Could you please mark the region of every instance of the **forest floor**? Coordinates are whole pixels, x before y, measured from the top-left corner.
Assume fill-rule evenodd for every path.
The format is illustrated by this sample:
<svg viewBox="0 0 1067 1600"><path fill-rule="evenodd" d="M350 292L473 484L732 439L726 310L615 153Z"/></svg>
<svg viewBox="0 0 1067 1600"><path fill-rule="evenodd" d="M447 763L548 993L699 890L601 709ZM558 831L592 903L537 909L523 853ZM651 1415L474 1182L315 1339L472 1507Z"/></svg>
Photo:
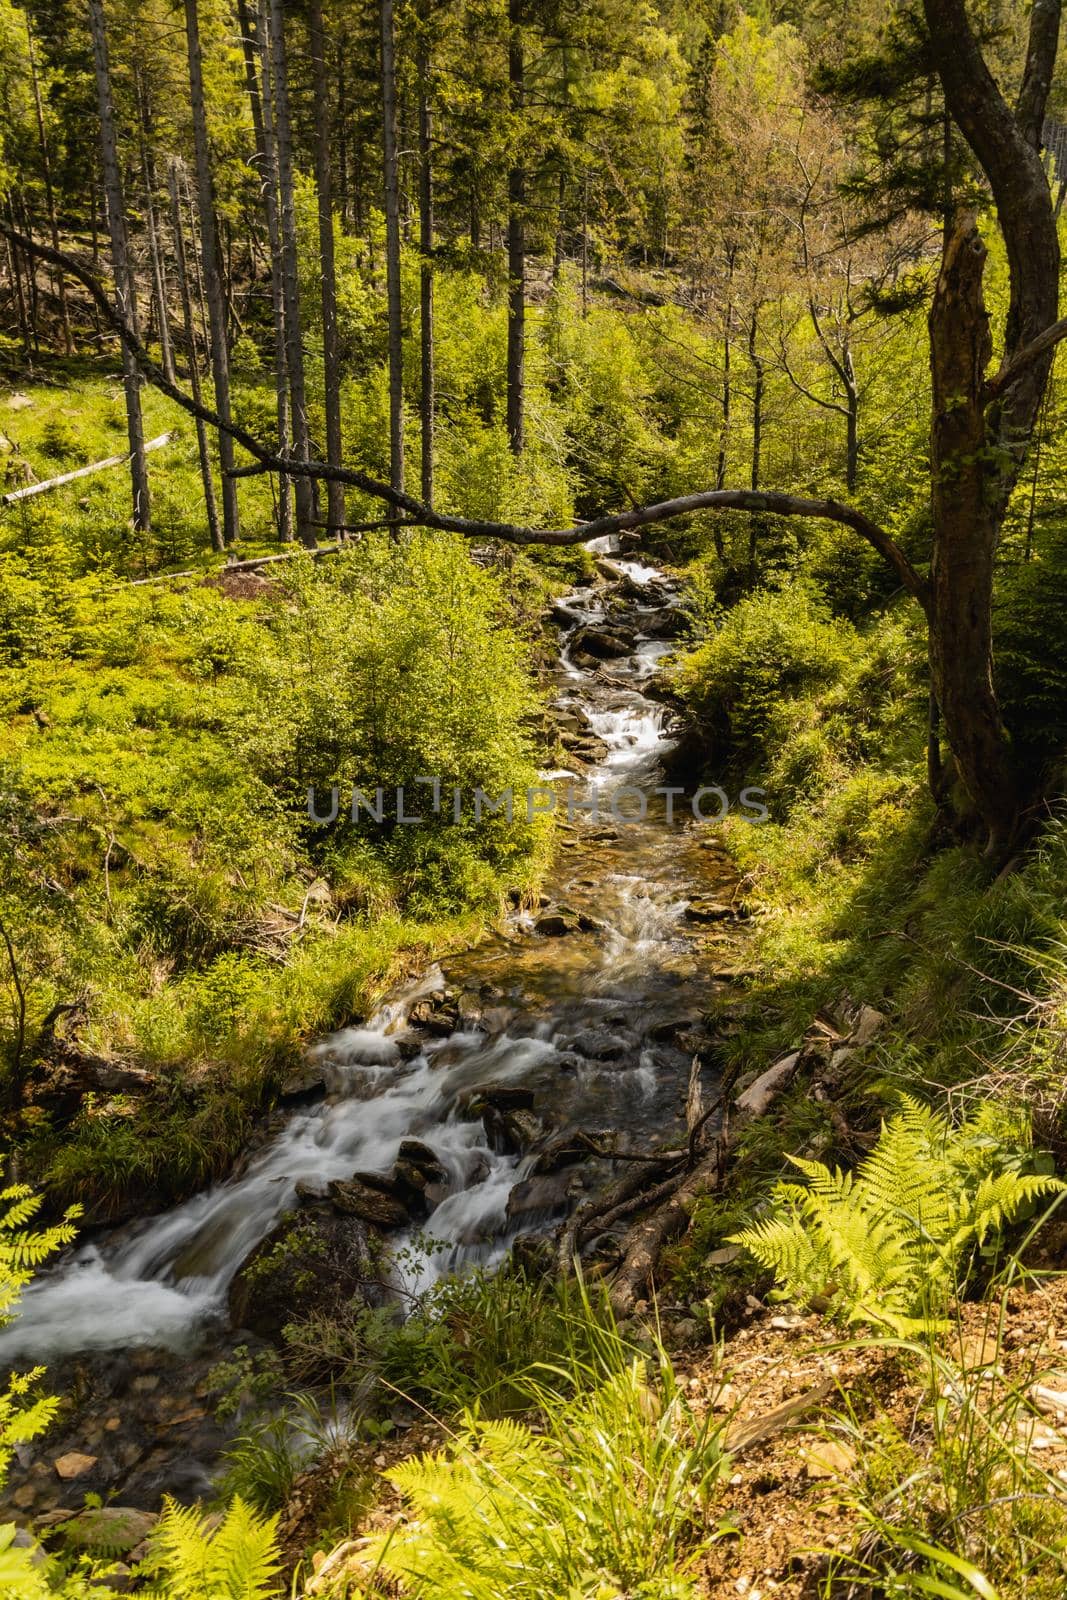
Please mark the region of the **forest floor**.
<svg viewBox="0 0 1067 1600"><path fill-rule="evenodd" d="M707 1509L711 1538L696 1561L697 1592L708 1600L812 1599L825 1593L844 1594L850 1579L862 1582L864 1561L877 1555L876 1517L912 1492L935 1519L951 1486L941 1480L938 1447L949 1436L965 1442L965 1455L976 1472L989 1465L984 1436L1011 1452L1037 1453L1046 1493L1067 1480L1067 1276L1049 1276L1030 1288L1013 1287L996 1302L960 1304L932 1359L917 1345L839 1333L820 1317L752 1302L746 1323L715 1348L676 1352L673 1364L699 1419L711 1413L729 1457L720 1490ZM413 1454L439 1451L452 1430L428 1414L397 1438L360 1445L347 1465L375 1479L378 1491L358 1531L331 1550L314 1549L317 1512L332 1487L318 1468L299 1478L281 1518L282 1543L292 1564L311 1548L311 1572L297 1592L311 1597L347 1577L365 1576L362 1550L411 1514L384 1474Z"/></svg>

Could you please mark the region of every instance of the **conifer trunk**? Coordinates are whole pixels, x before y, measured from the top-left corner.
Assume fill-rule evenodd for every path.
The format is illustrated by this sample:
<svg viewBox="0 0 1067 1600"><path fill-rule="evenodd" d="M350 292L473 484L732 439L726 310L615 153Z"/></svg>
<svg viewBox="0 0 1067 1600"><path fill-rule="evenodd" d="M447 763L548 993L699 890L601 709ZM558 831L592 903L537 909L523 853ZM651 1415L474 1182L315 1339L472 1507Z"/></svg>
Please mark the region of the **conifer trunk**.
<svg viewBox="0 0 1067 1600"><path fill-rule="evenodd" d="M401 254L394 11L393 0L380 0L381 66L383 123L383 158L386 225L386 260L388 329L390 464L390 487L401 492L405 486L401 284L400 279Z"/></svg>
<svg viewBox="0 0 1067 1600"><path fill-rule="evenodd" d="M27 13L26 21L28 54L31 71L31 80L40 153L45 186L46 207L52 248L59 251L59 234L50 149L45 124L32 27ZM54 282L59 305L64 355L70 356L75 352L70 318L65 275L61 269L55 269Z"/></svg>
<svg viewBox="0 0 1067 1600"><path fill-rule="evenodd" d="M174 382L175 372L168 320L166 294L166 278L159 237L154 196L154 172L149 150L149 117L146 96L139 70L135 70L135 84L138 112L138 126L142 184L145 196L146 216L162 365L165 377Z"/></svg>
<svg viewBox="0 0 1067 1600"><path fill-rule="evenodd" d="M419 89L420 224L420 424L421 446L421 495L425 505L432 505L434 490L435 421L434 304L434 199L432 153L432 109L430 99L430 61L427 35L425 30L421 36L417 70ZM422 22L424 30L428 28L428 11L424 6Z"/></svg>
<svg viewBox="0 0 1067 1600"><path fill-rule="evenodd" d="M120 315L135 331L139 327L134 283L128 260L124 204L115 132L106 31L102 0L88 0L100 138L101 166L112 258L116 304ZM133 525L139 531L149 531L151 523L151 503L145 450L139 375L135 360L124 343L122 357L133 504Z"/></svg>
<svg viewBox="0 0 1067 1600"><path fill-rule="evenodd" d="M521 139L516 127L514 149L508 175L508 299L506 409L508 439L512 452L521 456L525 440L525 288L526 242L525 238L526 170L520 155ZM508 44L509 107L516 122L521 118L525 99L522 0L508 0L509 39Z"/></svg>
<svg viewBox="0 0 1067 1600"><path fill-rule="evenodd" d="M327 458L328 464L340 466L342 458L341 385L338 343L336 278L330 157L331 136L325 39L321 0L309 0L309 23L315 110L315 157L320 251L324 387ZM346 519L344 485L331 480L327 486L327 526L330 533L341 537Z"/></svg>
<svg viewBox="0 0 1067 1600"><path fill-rule="evenodd" d="M169 188L171 204L171 216L183 320L183 327L188 359L190 388L194 402L201 403L201 389L187 258L176 162L172 162L169 172ZM225 548L219 521L205 421L198 417L196 421L196 434L207 521L212 548L219 553Z"/></svg>
<svg viewBox="0 0 1067 1600"><path fill-rule="evenodd" d="M197 0L184 0L190 87L190 102L194 136L197 203L200 227L200 251L207 304L212 370L217 414L223 423L229 423L231 416L226 304L220 266L205 101ZM233 477L234 447L231 434L220 429L218 444L222 483L223 536L228 547L239 537L239 513L236 481Z"/></svg>
<svg viewBox="0 0 1067 1600"><path fill-rule="evenodd" d="M279 220L278 175L271 76L270 31L267 0L260 0L257 23L262 91L260 100L262 115L262 185L265 205L270 262L276 403L279 455L286 457L290 447L290 416L282 251ZM287 543L293 540L293 481L285 474L279 474L278 533L280 542Z"/></svg>
<svg viewBox="0 0 1067 1600"><path fill-rule="evenodd" d="M270 25L274 102L274 120L279 186L279 218L281 245L286 357L288 371L294 458L304 461L311 459L305 373L301 334L299 278L291 127L289 107L288 68L284 33L284 10L282 0L270 0ZM316 547L314 496L310 479L302 475L295 478L296 528L298 540L308 548Z"/></svg>

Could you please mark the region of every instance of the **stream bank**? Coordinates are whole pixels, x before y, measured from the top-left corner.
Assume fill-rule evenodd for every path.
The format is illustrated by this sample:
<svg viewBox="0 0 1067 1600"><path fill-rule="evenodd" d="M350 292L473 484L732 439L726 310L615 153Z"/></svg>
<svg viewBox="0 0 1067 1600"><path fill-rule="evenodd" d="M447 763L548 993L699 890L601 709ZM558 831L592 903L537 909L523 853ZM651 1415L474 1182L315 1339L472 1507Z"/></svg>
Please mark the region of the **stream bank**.
<svg viewBox="0 0 1067 1600"><path fill-rule="evenodd" d="M47 1360L53 1385L78 1398L78 1408L12 1471L7 1495L20 1513L80 1505L87 1489L153 1510L165 1492L187 1499L207 1489L225 1435L211 1413L207 1372L238 1345L279 1336L283 1320L312 1303L319 1287L344 1298L363 1282L371 1298L420 1293L444 1274L500 1261L519 1236L548 1236L570 1210L605 1186L618 1156L684 1141L686 1096L693 1057L714 1061L710 1009L742 973L745 930L730 864L713 828L655 793L674 740L668 710L647 692L678 624L675 586L652 568L602 555L601 581L577 591L555 608L562 636L553 707L567 764L544 780L599 791L600 809L560 818L558 859L540 907L516 910L498 933L397 990L365 1025L344 1029L317 1046L276 1131L231 1179L164 1213L97 1236L75 1248L27 1292L18 1322L0 1336L0 1360ZM345 1245L347 1257L327 1256L328 1271L280 1281L269 1294L271 1252L285 1262L295 1219ZM613 814L611 801L624 788L649 796L641 818ZM76 1457L85 1464L65 1477L55 1462Z"/></svg>

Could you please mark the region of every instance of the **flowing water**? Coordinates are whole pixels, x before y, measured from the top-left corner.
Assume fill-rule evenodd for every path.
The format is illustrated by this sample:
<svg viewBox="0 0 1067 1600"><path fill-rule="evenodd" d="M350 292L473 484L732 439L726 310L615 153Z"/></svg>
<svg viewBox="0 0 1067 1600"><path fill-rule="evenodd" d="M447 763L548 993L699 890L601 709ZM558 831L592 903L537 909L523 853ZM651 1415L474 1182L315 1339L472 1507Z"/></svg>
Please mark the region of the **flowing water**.
<svg viewBox="0 0 1067 1600"><path fill-rule="evenodd" d="M640 1149L679 1130L692 1050L687 1029L699 1028L715 984L706 933L685 920L688 903L729 881L714 829L683 812L669 825L662 797L651 797L644 820L620 823L610 810L611 796L624 786L650 792L662 780L659 763L671 744L664 708L642 691L670 646L643 634L669 591L653 568L620 562L633 590L647 584L650 598L630 605L624 619L637 633L632 654L595 668L570 643L580 626L612 627L604 585L592 585L567 597L574 628L564 634L556 682L556 712L600 740L596 762L575 774L574 798L586 804L596 784L600 814L566 810L567 778L552 773L560 796L561 846L550 889L552 901L580 914L585 929L554 938L536 931L538 912L516 912L501 931L394 994L373 1019L324 1040L316 1049L328 1090L319 1104L299 1106L237 1175L165 1213L84 1243L29 1287L16 1322L0 1334L0 1360L45 1360L140 1348L186 1352L225 1340L227 1290L241 1262L298 1198L297 1183L318 1187L361 1171L389 1172L404 1138L431 1145L448 1175L447 1191L422 1230L439 1245L406 1268L409 1289L422 1287L443 1272L502 1257L517 1232L550 1229L579 1192L532 1194L533 1205L519 1203L536 1156L503 1153L491 1144L482 1121L464 1108L476 1085L518 1085L533 1091L535 1107L553 1129L581 1127ZM435 1039L412 1033L407 1018L413 1006L444 991L462 996L459 1031ZM619 798L619 813L637 809L633 794Z"/></svg>

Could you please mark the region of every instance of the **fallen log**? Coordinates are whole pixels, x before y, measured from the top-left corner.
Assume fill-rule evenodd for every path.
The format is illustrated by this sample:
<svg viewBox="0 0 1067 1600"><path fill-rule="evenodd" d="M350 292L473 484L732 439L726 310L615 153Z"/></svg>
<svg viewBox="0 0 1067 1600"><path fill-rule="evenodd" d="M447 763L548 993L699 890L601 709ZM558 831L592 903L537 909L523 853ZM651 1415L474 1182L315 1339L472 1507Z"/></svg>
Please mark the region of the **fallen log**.
<svg viewBox="0 0 1067 1600"><path fill-rule="evenodd" d="M9 492L0 497L0 504L11 505L55 488L75 481L104 470L123 466L130 461L129 452L111 456L102 460L38 483L31 484L17 490ZM176 437L176 430L171 430L145 443L144 450L146 454L164 447Z"/></svg>
<svg viewBox="0 0 1067 1600"><path fill-rule="evenodd" d="M658 1209L632 1226L622 1246L622 1259L612 1285L611 1302L617 1318L628 1317L653 1278L660 1253L666 1244L687 1230L696 1200L722 1187L741 1129L758 1117L764 1116L791 1084L805 1053L800 1050L774 1064L737 1098L732 1119L726 1114L712 1149L683 1177Z"/></svg>

